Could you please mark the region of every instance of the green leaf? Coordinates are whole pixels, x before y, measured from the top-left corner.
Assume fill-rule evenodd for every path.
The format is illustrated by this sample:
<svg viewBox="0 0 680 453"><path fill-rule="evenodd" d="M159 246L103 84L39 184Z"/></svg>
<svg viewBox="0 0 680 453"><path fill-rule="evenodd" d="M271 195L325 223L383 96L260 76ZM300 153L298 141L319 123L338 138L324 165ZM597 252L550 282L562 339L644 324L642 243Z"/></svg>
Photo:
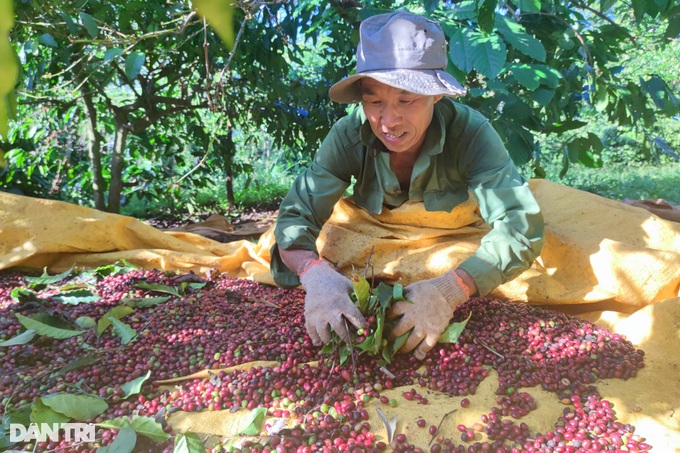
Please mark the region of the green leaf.
<svg viewBox="0 0 680 453"><path fill-rule="evenodd" d="M129 343L136 335L136 330L131 327L127 324L113 317L108 318L113 327L113 329L116 334L121 340L121 344L125 345Z"/></svg>
<svg viewBox="0 0 680 453"><path fill-rule="evenodd" d="M233 16L234 0L192 0L193 7L201 17L205 18L206 20L215 31L228 48L232 47L234 43Z"/></svg>
<svg viewBox="0 0 680 453"><path fill-rule="evenodd" d="M616 3L616 0L600 0L600 12L604 13Z"/></svg>
<svg viewBox="0 0 680 453"><path fill-rule="evenodd" d="M475 30L465 28L457 30L450 38L451 44L450 57L454 65L466 74L474 70L491 79L495 78L501 72L506 60L507 50L505 45L498 35L486 36Z"/></svg>
<svg viewBox="0 0 680 453"><path fill-rule="evenodd" d="M16 316L21 324L27 329L32 329L40 335L44 335L56 339L64 339L73 337L81 334L85 331L77 330L70 330L58 328L48 325L36 320L17 313Z"/></svg>
<svg viewBox="0 0 680 453"><path fill-rule="evenodd" d="M443 343L456 343L471 316L472 312L470 312L467 318L463 321L459 322L455 322L449 325L439 337L438 342Z"/></svg>
<svg viewBox="0 0 680 453"><path fill-rule="evenodd" d="M70 33L74 35L78 33L78 27L70 16L60 11L59 15L66 24L67 27Z"/></svg>
<svg viewBox="0 0 680 453"><path fill-rule="evenodd" d="M378 345L376 345L375 339L374 335L369 335L360 343L353 346L360 351L361 354L366 353L369 355L374 355L378 350Z"/></svg>
<svg viewBox="0 0 680 453"><path fill-rule="evenodd" d="M12 289L10 295L13 300L17 302L22 303L39 300L38 293L26 287L18 287Z"/></svg>
<svg viewBox="0 0 680 453"><path fill-rule="evenodd" d="M0 342L0 347L5 347L17 345L21 345L25 344L29 342L36 336L37 333L38 332L32 329L28 329L22 333L4 341Z"/></svg>
<svg viewBox="0 0 680 453"><path fill-rule="evenodd" d="M555 123L548 127L544 129L544 133L552 133L561 134L567 131L578 129L582 127L587 125L587 123L582 121L574 120L568 120L561 123Z"/></svg>
<svg viewBox="0 0 680 453"><path fill-rule="evenodd" d="M428 15L432 14L437 8L440 2L440 0L424 0L423 3L424 8Z"/></svg>
<svg viewBox="0 0 680 453"><path fill-rule="evenodd" d="M110 265L108 265L99 267L94 270L94 274L98 276L103 277L111 275L118 275L125 274L133 270L139 270L138 266L133 265L126 260L122 260L118 262ZM118 49L111 49L112 52Z"/></svg>
<svg viewBox="0 0 680 453"><path fill-rule="evenodd" d="M204 288L207 284L209 282L187 282L189 283L184 283L182 284L184 289L184 285L188 285L188 287L194 290L200 289Z"/></svg>
<svg viewBox="0 0 680 453"><path fill-rule="evenodd" d="M30 287L35 287L44 286L56 283L70 276L72 272L73 268L72 266L70 269L60 274L50 276L47 272L46 268L44 269L43 274L39 277L26 277L26 281L28 282Z"/></svg>
<svg viewBox="0 0 680 453"><path fill-rule="evenodd" d="M263 407L259 407L252 410L246 422L246 427L237 434L240 434L252 436L258 435L262 427L263 422L266 414L267 413L267 409Z"/></svg>
<svg viewBox="0 0 680 453"><path fill-rule="evenodd" d="M121 300L124 304L134 308L145 308L155 306L166 302L172 298L169 296L165 296L161 297L139 298L125 298Z"/></svg>
<svg viewBox="0 0 680 453"><path fill-rule="evenodd" d="M384 321L384 310L380 310L375 314L376 324L375 331L364 338L362 342L356 345L356 348L370 356L372 356L380 352L383 341Z"/></svg>
<svg viewBox="0 0 680 453"><path fill-rule="evenodd" d="M680 111L680 102L673 92L673 89L669 87L663 79L654 73L648 80L640 79L640 84L643 89L643 92L647 93L654 103L657 108L669 116L676 114Z"/></svg>
<svg viewBox="0 0 680 453"><path fill-rule="evenodd" d="M32 319L52 327L54 327L67 330L72 329L73 326L62 319L44 312L39 312L29 316Z"/></svg>
<svg viewBox="0 0 680 453"><path fill-rule="evenodd" d="M509 44L523 54L543 63L546 58L546 52L542 42L525 32L525 28L507 16L496 15L496 20L495 24L496 28Z"/></svg>
<svg viewBox="0 0 680 453"><path fill-rule="evenodd" d="M84 367L92 364L95 362L96 356L92 354L88 354L78 358L63 366L56 372L51 375L52 379L53 378L60 376L70 371Z"/></svg>
<svg viewBox="0 0 680 453"><path fill-rule="evenodd" d="M542 106L547 106L555 96L556 90L554 89L548 89L540 87L531 93L531 99L537 103Z"/></svg>
<svg viewBox="0 0 680 453"><path fill-rule="evenodd" d="M120 386L124 393L123 400L134 394L140 393L143 383L152 375L150 369L146 374L126 383Z"/></svg>
<svg viewBox="0 0 680 453"><path fill-rule="evenodd" d="M467 75L469 73L474 69L471 56L473 51L473 45L472 41L469 37L469 33L466 29L458 28L450 37L450 48L449 55L453 65Z"/></svg>
<svg viewBox="0 0 680 453"><path fill-rule="evenodd" d="M479 27L484 33L489 34L493 32L494 26L494 22L496 13L495 10L498 4L498 0L482 0L481 5L479 5L478 14L478 20L477 20Z"/></svg>
<svg viewBox="0 0 680 453"><path fill-rule="evenodd" d="M463 0L455 4L455 8L451 8L447 11L447 15L451 18L457 21L476 21L478 13L477 0ZM451 28L458 28L457 24L444 19L440 22L447 35L451 35Z"/></svg>
<svg viewBox="0 0 680 453"><path fill-rule="evenodd" d="M134 416L131 421L128 417L121 417L99 423L96 425L109 429L121 429L126 423L130 424L137 434L144 436L156 442L163 442L170 438L171 436L163 430L162 425L151 417L141 416Z"/></svg>
<svg viewBox="0 0 680 453"><path fill-rule="evenodd" d="M206 448L201 440L197 434L189 432L180 434L175 437L173 453L205 453Z"/></svg>
<svg viewBox="0 0 680 453"><path fill-rule="evenodd" d="M510 65L510 69L519 83L530 90L534 90L542 85L551 88L555 88L558 86L561 75L553 68L543 65L520 64Z"/></svg>
<svg viewBox="0 0 680 453"><path fill-rule="evenodd" d="M334 349L334 345L333 342L328 342L322 346L321 351L323 354L328 355L332 353Z"/></svg>
<svg viewBox="0 0 680 453"><path fill-rule="evenodd" d="M383 362L386 364L390 364L392 360L394 354L391 352L389 348L383 348L382 351Z"/></svg>
<svg viewBox="0 0 680 453"><path fill-rule="evenodd" d="M130 81L134 80L142 69L145 59L145 54L141 52L132 52L127 56L125 64L125 71L126 75Z"/></svg>
<svg viewBox="0 0 680 453"><path fill-rule="evenodd" d="M95 39L98 35L99 28L97 23L93 17L83 12L80 13L80 18L83 24L91 38Z"/></svg>
<svg viewBox="0 0 680 453"><path fill-rule="evenodd" d="M397 283L393 285L393 291L392 298L394 302L406 300L406 299L403 293L404 289L403 285Z"/></svg>
<svg viewBox="0 0 680 453"><path fill-rule="evenodd" d="M564 177L568 171L570 165L569 164L569 157L566 151L563 153L562 162L562 168L559 174L560 178Z"/></svg>
<svg viewBox="0 0 680 453"><path fill-rule="evenodd" d="M354 290L354 294L356 298L359 309L362 314L367 314L368 305L371 290L370 285L366 279L362 276L356 273L352 273L352 283Z"/></svg>
<svg viewBox="0 0 680 453"><path fill-rule="evenodd" d="M121 428L113 442L108 445L97 449L97 453L130 453L133 451L137 441L137 435L134 429L127 421Z"/></svg>
<svg viewBox="0 0 680 453"><path fill-rule="evenodd" d="M502 121L502 124L505 128L506 146L513 161L516 165L522 165L530 161L534 151L535 144L533 134L519 123L505 120L507 121Z"/></svg>
<svg viewBox="0 0 680 453"><path fill-rule="evenodd" d="M381 309L384 311L390 307L392 300L394 290L391 286L384 283L380 282L377 288L377 296L380 303Z"/></svg>
<svg viewBox="0 0 680 453"><path fill-rule="evenodd" d="M639 23L643 20L646 7L646 0L633 0L631 1L633 8L634 16L637 22Z"/></svg>
<svg viewBox="0 0 680 453"><path fill-rule="evenodd" d="M38 398L31 404L31 421L37 424L44 423L48 424L67 423L72 419L70 417L56 411L44 404L40 398Z"/></svg>
<svg viewBox="0 0 680 453"><path fill-rule="evenodd" d="M571 162L578 162L579 158L579 155L581 151L581 146L580 139L576 138L567 143L567 150L570 163Z"/></svg>
<svg viewBox="0 0 680 453"><path fill-rule="evenodd" d="M38 40L45 45L51 47L58 47L58 43L52 35L48 33L44 33L38 37Z"/></svg>
<svg viewBox="0 0 680 453"><path fill-rule="evenodd" d="M609 103L608 97L608 93L606 85L602 82L598 81L595 85L594 94L593 92L591 96L592 102L597 111L600 112L604 111L607 107Z"/></svg>
<svg viewBox="0 0 680 453"><path fill-rule="evenodd" d="M177 287L154 283L141 282L134 285L139 288L161 293L169 294L180 297L182 294Z"/></svg>
<svg viewBox="0 0 680 453"><path fill-rule="evenodd" d="M103 58L103 62L107 62L112 60L123 52L123 50L118 48L113 48L107 50Z"/></svg>
<svg viewBox="0 0 680 453"><path fill-rule="evenodd" d="M351 351L348 345L344 343L343 343L339 345L339 361L340 365L343 365L347 360L350 356Z"/></svg>
<svg viewBox="0 0 680 453"><path fill-rule="evenodd" d="M101 414L108 409L108 404L104 399L94 395L82 394L58 393L39 398L44 404L55 411L79 421L87 421Z"/></svg>
<svg viewBox="0 0 680 453"><path fill-rule="evenodd" d="M540 80L535 72L529 65L523 64L521 65L515 65L511 66L511 70L513 75L518 82L523 86L530 90L534 90L538 88L540 84Z"/></svg>
<svg viewBox="0 0 680 453"><path fill-rule="evenodd" d="M411 332L412 331L409 331L405 333L396 338L392 346L392 355L396 354L406 342Z"/></svg>
<svg viewBox="0 0 680 453"><path fill-rule="evenodd" d="M12 410L4 414L2 418L2 423L13 424L19 424L27 427L30 425L31 421L32 404L23 406L19 409Z"/></svg>
<svg viewBox="0 0 680 453"><path fill-rule="evenodd" d="M597 168L602 166L601 162L596 157L603 148L603 145L599 138L596 134L589 133L587 137L576 137L567 144L568 155L571 162L575 162L590 168Z"/></svg>
<svg viewBox="0 0 680 453"><path fill-rule="evenodd" d="M518 5L521 12L530 12L535 13L540 12L541 0L519 0Z"/></svg>
<svg viewBox="0 0 680 453"><path fill-rule="evenodd" d="M677 14L669 17L667 27L664 33L664 37L668 39L675 39L680 33L680 14Z"/></svg>
<svg viewBox="0 0 680 453"><path fill-rule="evenodd" d="M95 302L101 299L100 296L91 290L87 289L78 289L59 293L51 297L55 300L59 302L72 305L76 305L82 303L88 303Z"/></svg>
<svg viewBox="0 0 680 453"><path fill-rule="evenodd" d="M97 325L96 321L92 318L88 316L81 316L76 319L75 323L79 328L84 329L89 329L94 327Z"/></svg>
<svg viewBox="0 0 680 453"><path fill-rule="evenodd" d="M92 291L96 288L94 284L89 284L84 281L77 281L73 280L75 281L68 282L64 284L59 287L59 291L62 293L75 290L88 290ZM79 278L93 280L93 277L84 272L79 275Z"/></svg>
<svg viewBox="0 0 680 453"><path fill-rule="evenodd" d="M392 358L396 355L401 348L406 342L412 330L410 330L396 338L389 346L384 348L382 354L387 364L391 363Z"/></svg>
<svg viewBox="0 0 680 453"><path fill-rule="evenodd" d="M111 325L110 318L120 319L136 311L131 307L120 305L110 309L97 323L97 335L98 337Z"/></svg>

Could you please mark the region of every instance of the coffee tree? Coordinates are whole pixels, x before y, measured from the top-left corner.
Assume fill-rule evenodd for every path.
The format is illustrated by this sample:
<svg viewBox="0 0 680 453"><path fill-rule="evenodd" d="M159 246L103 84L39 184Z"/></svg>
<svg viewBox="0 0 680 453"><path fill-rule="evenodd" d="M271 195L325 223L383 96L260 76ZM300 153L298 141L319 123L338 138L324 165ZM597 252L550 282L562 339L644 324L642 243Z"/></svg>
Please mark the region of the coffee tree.
<svg viewBox="0 0 680 453"><path fill-rule="evenodd" d="M675 41L680 30L680 4L653 0L636 0L628 4L606 0L570 2L532 0L400 1L312 0L260 2L209 0L193 2L58 2L17 3L10 41L20 58L22 70L15 90L19 113L0 145L7 153L7 164L0 172L1 187L39 196L56 195L117 213L127 194L150 201L189 198L198 190L222 179L229 202L234 203L234 177L251 171L253 162L237 160L237 149L264 135L292 166L310 159L319 141L345 109L328 101L327 87L352 71L359 24L363 18L400 7L434 18L442 24L450 42L450 70L470 91L461 101L485 113L505 141L515 163L532 165L535 176L543 176L542 158L557 151L563 155L563 173L575 162L590 166L600 166L601 139L587 128L582 113L585 105L613 123L649 131L659 118L676 116L680 108L674 76L655 64L632 73L625 57L640 47L662 48ZM563 146L558 150L542 150L537 137L559 135ZM11 66L2 66L3 81L12 80ZM651 135L649 143L663 144L665 138ZM0 27L8 30L12 23L5 20Z"/></svg>
<svg viewBox="0 0 680 453"><path fill-rule="evenodd" d="M586 122L580 118L583 105L592 105L598 113L615 124L650 128L660 116L674 116L680 111L677 81L673 74L650 67L643 72L630 75L625 72L625 57L643 43L662 48L680 35L680 7L677 3L637 0L633 2L595 1L569 2L530 0L523 1L471 0L456 2L429 0L413 2L371 2L370 7L344 2L346 16L356 25L358 19L399 6L431 17L441 23L449 39L450 59L448 70L470 90L461 101L485 113L504 140L516 164L531 163L538 177L545 176L541 164L542 153L535 138L543 134L567 134L563 154L563 172L574 162L589 166L601 165L597 155L602 149L600 138L593 133L583 132Z"/></svg>
<svg viewBox="0 0 680 453"><path fill-rule="evenodd" d="M308 16L296 14L291 4L244 3L233 6L233 30L237 30L230 49L220 35L184 1L170 6L153 2L90 2L83 6L69 2L53 2L49 4L20 4L16 12L18 21L11 34L24 68L18 88L21 113L29 118L54 111L61 113L76 105L68 121L80 125L86 138L86 147L69 147L53 155L53 149L40 148L42 136L35 121L19 122L3 148L10 150L4 177L6 187L43 189L29 194L40 196L48 192L48 186L63 186L61 167L78 167L85 157L90 170L77 175L79 187L91 191L94 207L118 213L124 192L147 192L150 198L161 199L186 176L191 173L190 186L203 183L222 168L229 199L233 202L234 155L234 131L249 131L266 128L275 142L295 148L318 139L326 129L329 117L300 114L326 105L323 86L301 79L294 69L304 67L298 31ZM189 159L202 171L185 171L180 151L189 148ZM65 134L66 125L60 123L52 135ZM38 176L45 181L37 184L25 184ZM200 3L225 3L217 0ZM46 159L54 165L43 165Z"/></svg>

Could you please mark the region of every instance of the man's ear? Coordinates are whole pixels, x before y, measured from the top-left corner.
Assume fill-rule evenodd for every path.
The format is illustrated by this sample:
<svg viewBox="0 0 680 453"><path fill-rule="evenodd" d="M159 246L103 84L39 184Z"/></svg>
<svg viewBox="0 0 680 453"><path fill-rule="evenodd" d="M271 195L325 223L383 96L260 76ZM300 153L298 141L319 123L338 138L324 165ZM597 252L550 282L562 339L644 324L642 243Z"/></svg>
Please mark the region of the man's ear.
<svg viewBox="0 0 680 453"><path fill-rule="evenodd" d="M435 104L441 100L444 96L442 95L436 95L438 96L434 96L434 102Z"/></svg>

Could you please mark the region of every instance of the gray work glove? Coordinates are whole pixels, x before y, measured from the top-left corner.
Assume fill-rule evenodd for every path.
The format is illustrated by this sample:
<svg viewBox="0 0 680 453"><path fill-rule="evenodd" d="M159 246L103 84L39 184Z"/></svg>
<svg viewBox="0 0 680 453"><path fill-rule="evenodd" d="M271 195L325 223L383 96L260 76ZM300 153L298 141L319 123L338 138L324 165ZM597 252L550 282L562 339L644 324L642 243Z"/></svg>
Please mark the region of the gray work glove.
<svg viewBox="0 0 680 453"><path fill-rule="evenodd" d="M412 330L406 342L399 351L403 352L409 352L415 349L414 355L419 360L424 359L426 355L436 344L440 336L448 325L457 306L466 302L469 298L469 290L457 274L452 270L438 277L413 283L405 288L404 296L409 300L395 302L387 315L391 319L402 317L392 330L392 336L395 338Z"/></svg>
<svg viewBox="0 0 680 453"><path fill-rule="evenodd" d="M350 280L334 270L324 261L316 260L300 275L300 280L307 293L305 299L305 323L307 331L314 345L320 345L331 340L330 327L344 341L348 341L350 338L345 319L358 329L364 326L366 322L357 306L351 301L350 297L353 287Z"/></svg>

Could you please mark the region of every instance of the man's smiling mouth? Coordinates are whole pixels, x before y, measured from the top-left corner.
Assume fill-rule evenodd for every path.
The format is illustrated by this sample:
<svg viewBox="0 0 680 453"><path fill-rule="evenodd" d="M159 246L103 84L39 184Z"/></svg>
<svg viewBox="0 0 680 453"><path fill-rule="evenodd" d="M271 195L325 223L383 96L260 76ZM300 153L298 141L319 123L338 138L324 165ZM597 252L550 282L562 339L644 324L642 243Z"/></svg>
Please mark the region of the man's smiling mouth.
<svg viewBox="0 0 680 453"><path fill-rule="evenodd" d="M394 140L394 139L398 139L404 136L405 134L405 132L404 132L397 134L385 133L387 132L383 133L383 134L386 138Z"/></svg>

